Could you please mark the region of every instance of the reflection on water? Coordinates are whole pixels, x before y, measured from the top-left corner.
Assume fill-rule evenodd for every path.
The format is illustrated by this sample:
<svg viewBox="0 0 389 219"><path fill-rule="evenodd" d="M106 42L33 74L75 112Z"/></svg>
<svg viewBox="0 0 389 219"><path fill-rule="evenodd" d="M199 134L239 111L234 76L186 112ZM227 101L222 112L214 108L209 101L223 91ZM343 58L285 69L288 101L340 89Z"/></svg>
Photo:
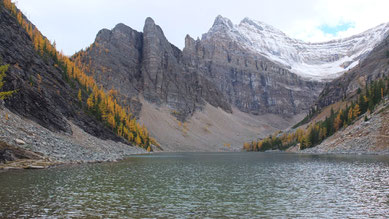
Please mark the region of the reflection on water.
<svg viewBox="0 0 389 219"><path fill-rule="evenodd" d="M163 217L167 218L178 217L238 217L242 218L265 217L309 217L343 218L347 216L353 218L384 217L389 215L389 157L373 156L300 155L276 153L184 153L180 154L161 154L134 156L122 162L68 166L44 170L18 171L0 173L0 217L75 217L88 216L111 217Z"/></svg>

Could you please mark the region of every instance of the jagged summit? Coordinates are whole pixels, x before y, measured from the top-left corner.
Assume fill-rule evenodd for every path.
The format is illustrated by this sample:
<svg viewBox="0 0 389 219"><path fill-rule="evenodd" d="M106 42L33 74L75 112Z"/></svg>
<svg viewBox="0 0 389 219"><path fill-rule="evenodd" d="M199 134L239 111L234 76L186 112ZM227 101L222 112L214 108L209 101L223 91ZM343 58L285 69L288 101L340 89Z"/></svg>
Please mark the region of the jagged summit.
<svg viewBox="0 0 389 219"><path fill-rule="evenodd" d="M215 20L213 26L213 27L217 28L218 27L222 27L233 28L234 25L233 24L231 20L220 15L218 15Z"/></svg>
<svg viewBox="0 0 389 219"><path fill-rule="evenodd" d="M238 27L244 26L245 25L249 25L254 27L258 30L256 31L267 31L275 33L286 36L286 34L285 33L270 25L260 21L257 21L247 17L246 17L239 23Z"/></svg>
<svg viewBox="0 0 389 219"><path fill-rule="evenodd" d="M219 16L215 19L215 23L207 33L203 35L203 39L210 40L226 39L236 43L245 49L264 56L269 59L282 65L294 73L308 79L320 81L334 79L349 69L355 66L380 42L389 34L389 23L385 23L361 33L347 38L318 43L311 43L289 37L284 33L276 28L262 22L253 20L249 18L245 18L236 26L227 18Z"/></svg>

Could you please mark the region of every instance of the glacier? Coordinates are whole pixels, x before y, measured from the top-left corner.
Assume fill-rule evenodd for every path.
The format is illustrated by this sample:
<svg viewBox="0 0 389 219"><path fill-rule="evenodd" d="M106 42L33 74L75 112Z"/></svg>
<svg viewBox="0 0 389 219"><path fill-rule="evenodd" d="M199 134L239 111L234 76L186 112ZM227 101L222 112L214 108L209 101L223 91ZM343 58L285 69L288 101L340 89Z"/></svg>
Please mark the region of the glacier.
<svg viewBox="0 0 389 219"><path fill-rule="evenodd" d="M359 64L360 60L367 56L369 52L389 34L389 23L382 24L356 35L346 38L317 43L305 42L301 40L291 38L281 31L265 23L248 18L244 18L239 24L233 24L229 19L219 15L211 28L207 33L203 34L202 39L215 37L228 39L240 45L245 49L265 57L272 61L280 64L292 72L308 80L323 81L329 81L341 75L345 72Z"/></svg>

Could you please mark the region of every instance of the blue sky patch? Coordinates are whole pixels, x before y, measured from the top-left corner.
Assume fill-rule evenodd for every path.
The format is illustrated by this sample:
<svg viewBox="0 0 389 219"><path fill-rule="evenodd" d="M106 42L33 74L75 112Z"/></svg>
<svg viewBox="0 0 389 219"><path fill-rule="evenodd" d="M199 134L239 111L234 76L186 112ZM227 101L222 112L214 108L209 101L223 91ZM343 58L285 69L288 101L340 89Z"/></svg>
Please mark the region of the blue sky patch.
<svg viewBox="0 0 389 219"><path fill-rule="evenodd" d="M350 28L355 27L355 24L350 22L346 22L348 23L343 23L339 25L335 26L323 25L318 28L323 31L323 32L327 34L336 35L338 32L348 30Z"/></svg>

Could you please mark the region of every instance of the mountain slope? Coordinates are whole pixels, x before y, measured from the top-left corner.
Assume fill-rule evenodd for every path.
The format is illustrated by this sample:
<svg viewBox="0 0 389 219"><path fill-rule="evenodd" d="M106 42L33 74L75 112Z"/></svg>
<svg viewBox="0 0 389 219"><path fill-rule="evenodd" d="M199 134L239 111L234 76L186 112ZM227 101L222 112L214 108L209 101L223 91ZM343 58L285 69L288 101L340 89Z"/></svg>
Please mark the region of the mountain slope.
<svg viewBox="0 0 389 219"><path fill-rule="evenodd" d="M327 84L320 95L316 104L317 113L313 114L310 120L310 124L329 118L332 110L336 111L345 109L347 105L358 104L358 108L367 112L355 121L341 129L332 136L323 141L322 143L315 147L304 150L301 152L316 153L374 153L385 154L389 153L389 126L388 121L389 109L388 104L389 80L389 36L373 49L361 63L340 77ZM349 111L347 116L350 117ZM345 120L346 117L341 117Z"/></svg>
<svg viewBox="0 0 389 219"><path fill-rule="evenodd" d="M367 121L362 117L349 126L339 131L332 136L325 140L319 145L315 147L306 149L300 152L307 153L338 153L361 154L389 154L389 102L378 106L375 112L368 116L369 120Z"/></svg>
<svg viewBox="0 0 389 219"><path fill-rule="evenodd" d="M0 1L0 65L9 64L2 90L14 90L18 91L5 101L3 110L3 101L0 102L0 115L1 119L0 134L2 142L36 152L46 157L59 161L75 161L80 162L84 161L111 160L119 159L126 155L133 153L145 152L145 150L135 148L122 138L117 136L107 125L88 112L85 105L86 98L84 88L73 79L67 78L64 69L58 66L58 56L51 55L46 51L50 49L47 45L42 47L46 40L40 33L16 8L10 1ZM12 6L11 10L5 7L5 2ZM33 39L32 34L36 36L40 36ZM81 96L78 95L82 89Z"/></svg>
<svg viewBox="0 0 389 219"><path fill-rule="evenodd" d="M77 95L78 87L73 88L67 83L63 77L63 73L60 68L54 66L54 61L49 57L42 58L36 51L32 41L27 33L17 22L16 18L5 8L1 5L0 24L1 35L0 38L0 54L3 64L10 64L5 81L4 90L17 90L17 93L5 101L6 107L19 114L53 131L60 131L72 134L70 126L66 120L72 120L90 134L106 139L119 139L108 129L101 123L83 112L77 101Z"/></svg>
<svg viewBox="0 0 389 219"><path fill-rule="evenodd" d="M262 22L256 21L246 18L237 25L235 25L228 19L219 15L214 26L209 32L203 35L202 40L221 35L225 38L229 39L248 50L264 56L271 60L280 64L294 73L311 80L330 80L335 78L356 65L379 43L389 34L389 23L383 24L356 35L347 38L320 43L308 43L295 39L289 37L279 30Z"/></svg>
<svg viewBox="0 0 389 219"><path fill-rule="evenodd" d="M366 85L378 78L382 78L389 75L389 35L375 47L364 60L362 60L360 64L349 71L345 74L338 78L326 84L324 88L317 101L318 108L322 108L346 98L350 98L355 97L355 95L358 91L358 89L364 89Z"/></svg>

